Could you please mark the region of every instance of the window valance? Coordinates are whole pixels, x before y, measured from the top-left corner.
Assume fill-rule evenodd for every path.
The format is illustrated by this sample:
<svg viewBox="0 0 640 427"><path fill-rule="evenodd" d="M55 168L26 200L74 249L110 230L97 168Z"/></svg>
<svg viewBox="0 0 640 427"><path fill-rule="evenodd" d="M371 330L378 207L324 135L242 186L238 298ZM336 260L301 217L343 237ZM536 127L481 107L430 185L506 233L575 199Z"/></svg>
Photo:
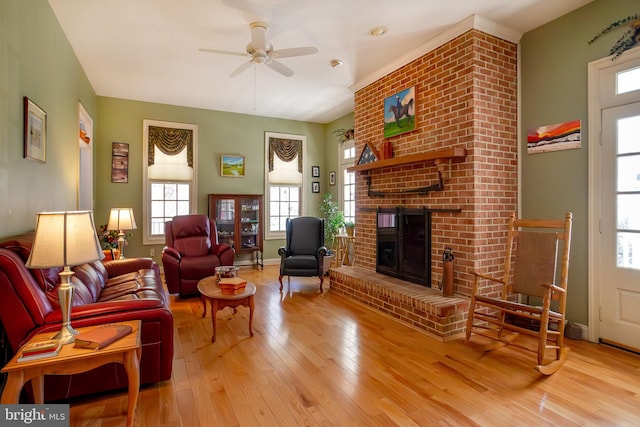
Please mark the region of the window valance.
<svg viewBox="0 0 640 427"><path fill-rule="evenodd" d="M275 138L271 137L269 140L269 172L274 171L274 154L281 160L285 162L292 162L297 156L298 162L298 172L302 173L303 169L302 140Z"/></svg>
<svg viewBox="0 0 640 427"><path fill-rule="evenodd" d="M154 126L149 126L148 163L149 167L154 164L154 147L158 147L159 150L166 155L172 156L178 154L186 147L187 151L187 162L189 167L193 168L193 132L191 129L169 128Z"/></svg>

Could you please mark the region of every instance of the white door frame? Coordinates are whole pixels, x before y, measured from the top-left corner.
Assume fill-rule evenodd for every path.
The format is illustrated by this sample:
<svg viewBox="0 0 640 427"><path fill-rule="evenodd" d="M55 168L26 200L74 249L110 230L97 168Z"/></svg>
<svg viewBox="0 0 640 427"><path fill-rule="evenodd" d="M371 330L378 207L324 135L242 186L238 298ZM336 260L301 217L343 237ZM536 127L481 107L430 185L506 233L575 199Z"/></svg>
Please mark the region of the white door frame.
<svg viewBox="0 0 640 427"><path fill-rule="evenodd" d="M600 265L601 261L599 249L601 245L600 233L601 173L601 136L602 122L601 111L606 108L627 104L639 100L637 91L614 96L616 88L612 85L615 79L610 77L620 70L630 67L629 63L640 59L640 46L625 52L616 59L612 61L611 56L588 63L588 197L588 283L589 305L589 341L598 342L600 335L600 292L601 276Z"/></svg>

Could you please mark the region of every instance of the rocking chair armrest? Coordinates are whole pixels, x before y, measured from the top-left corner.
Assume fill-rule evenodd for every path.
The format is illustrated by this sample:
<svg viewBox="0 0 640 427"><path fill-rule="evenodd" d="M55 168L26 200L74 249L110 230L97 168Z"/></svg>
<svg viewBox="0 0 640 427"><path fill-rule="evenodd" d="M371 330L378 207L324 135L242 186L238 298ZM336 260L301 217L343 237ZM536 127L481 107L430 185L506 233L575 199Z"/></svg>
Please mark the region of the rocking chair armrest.
<svg viewBox="0 0 640 427"><path fill-rule="evenodd" d="M472 271L471 273L478 278L480 278L484 279L498 283L505 284L505 283L502 279L498 279L487 275Z"/></svg>
<svg viewBox="0 0 640 427"><path fill-rule="evenodd" d="M542 284L540 285L551 290L552 292L556 292L566 294L566 290L563 288L553 284Z"/></svg>

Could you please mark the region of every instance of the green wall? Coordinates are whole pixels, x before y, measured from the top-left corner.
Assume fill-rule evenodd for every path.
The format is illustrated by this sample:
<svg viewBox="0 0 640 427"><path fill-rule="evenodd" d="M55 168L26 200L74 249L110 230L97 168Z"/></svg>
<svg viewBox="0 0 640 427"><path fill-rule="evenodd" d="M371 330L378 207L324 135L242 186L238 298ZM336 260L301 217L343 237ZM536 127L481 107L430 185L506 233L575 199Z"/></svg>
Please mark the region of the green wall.
<svg viewBox="0 0 640 427"><path fill-rule="evenodd" d="M198 149L198 213L207 214L207 193L245 194L264 194L264 131L307 135L307 166L304 192L307 203L303 210L306 215L317 215L317 208L323 192L328 186L327 156L325 146L334 147L334 137L327 141L327 135L334 125L328 125L200 109L99 97L98 102L98 128L96 136L96 193L95 216L97 224L106 224L110 207L133 207L135 215L142 221L142 156L143 120L147 119L194 124L198 125L199 144ZM111 142L129 143L129 182L125 184L111 182ZM219 171L220 153L245 155L246 175L242 178L222 178ZM161 246L142 246L142 230L134 231L126 250L126 256L150 256L150 248L155 249L155 260L160 261ZM321 165L321 194L315 194L311 192L310 165ZM264 259L277 259L277 247L283 244L282 240L265 240Z"/></svg>
<svg viewBox="0 0 640 427"><path fill-rule="evenodd" d="M569 319L584 324L588 324L588 205L588 108L587 63L608 56L610 49L618 38L628 29L628 25L611 32L591 45L587 42L615 21L640 12L640 3L636 0L597 0L573 12L524 34L521 41L522 123L521 131L522 213L522 217L562 217L565 211L573 212L574 220L567 314ZM576 119L582 120L582 147L578 149L530 155L526 154L526 131L530 129Z"/></svg>
<svg viewBox="0 0 640 427"><path fill-rule="evenodd" d="M77 209L78 155L78 102L81 101L88 113L95 118L96 110L96 96L87 78L46 0L1 0L0 5L0 238L35 229L36 212ZM45 164L23 159L23 96L27 96L47 112L47 133L46 160Z"/></svg>

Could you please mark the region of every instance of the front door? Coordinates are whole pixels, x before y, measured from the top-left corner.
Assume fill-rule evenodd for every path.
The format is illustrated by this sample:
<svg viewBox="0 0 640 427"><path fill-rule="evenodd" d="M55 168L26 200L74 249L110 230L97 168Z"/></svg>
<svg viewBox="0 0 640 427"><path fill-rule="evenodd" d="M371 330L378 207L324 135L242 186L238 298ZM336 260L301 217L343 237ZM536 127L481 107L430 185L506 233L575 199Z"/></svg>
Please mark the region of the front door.
<svg viewBox="0 0 640 427"><path fill-rule="evenodd" d="M602 109L601 194L601 224L600 281L601 285L600 332L600 339L605 342L640 351L640 102Z"/></svg>

